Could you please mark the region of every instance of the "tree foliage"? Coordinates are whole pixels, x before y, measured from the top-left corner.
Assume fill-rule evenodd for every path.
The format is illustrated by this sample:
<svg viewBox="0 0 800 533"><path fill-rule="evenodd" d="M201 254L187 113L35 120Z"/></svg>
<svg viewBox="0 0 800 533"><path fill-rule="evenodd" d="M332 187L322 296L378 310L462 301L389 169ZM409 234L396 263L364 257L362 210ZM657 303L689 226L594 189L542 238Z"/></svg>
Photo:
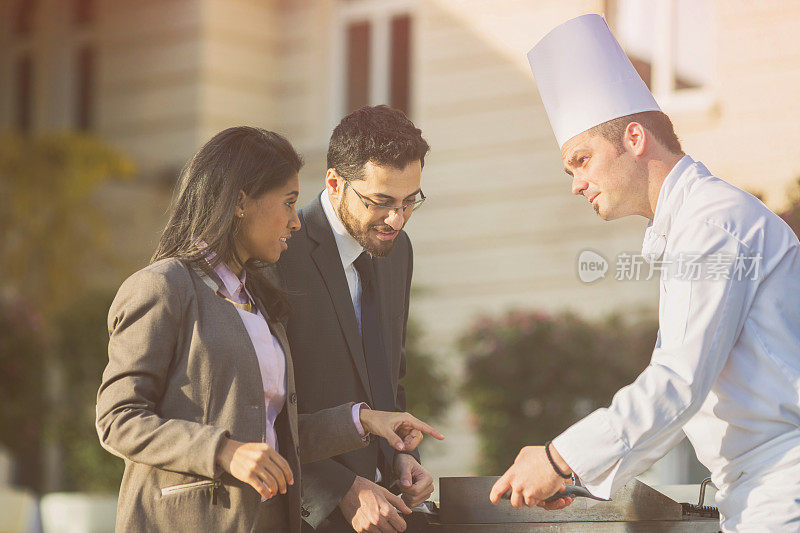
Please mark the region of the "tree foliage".
<svg viewBox="0 0 800 533"><path fill-rule="evenodd" d="M2 283L33 303L37 311L48 314L65 306L74 295L79 294L86 280L81 270L105 257L106 224L97 207L97 191L109 180L130 175L133 169L131 161L98 139L82 134L62 134L33 137L7 133L0 136L0 270L3 274Z"/></svg>
<svg viewBox="0 0 800 533"><path fill-rule="evenodd" d="M541 312L512 311L499 318L480 318L460 340L460 348L466 356L466 379L462 389L476 420L480 447L479 472L489 475L498 475L512 463L521 447L532 444L543 444L594 409L609 404L614 393L623 386L629 384L646 365L651 355L656 337L657 325L650 320L631 325L615 315L602 322L591 322L572 314L547 315Z"/></svg>
<svg viewBox="0 0 800 533"><path fill-rule="evenodd" d="M69 464L65 464L65 471L74 472L86 466L85 478L94 475L90 460L80 463L79 457L87 453L89 436L94 441L91 446L99 449L93 426L94 415L87 407L94 404L94 391L98 385L100 372L97 368L100 346L104 361L107 338L104 328L106 310L90 309L77 301L91 284L91 273L103 267L106 256L106 224L98 207L101 188L106 182L131 175L134 168L128 159L96 138L81 134L62 133L35 137L7 133L0 135L0 293L0 402L0 442L12 452L17 466L17 482L38 491L44 489L41 447L47 446L65 450ZM93 488L78 481L69 481L58 488ZM62 396L53 398L54 390ZM99 320L97 325L86 322Z"/></svg>
<svg viewBox="0 0 800 533"><path fill-rule="evenodd" d="M779 214L789 225L796 234L800 236L800 179L799 177L794 187L794 188L789 191L789 206L786 210Z"/></svg>
<svg viewBox="0 0 800 533"><path fill-rule="evenodd" d="M121 479L124 465L122 460L104 450L100 444L94 424L95 418L96 395L102 373L107 361L108 334L106 325L108 310L114 297L112 293L90 292L75 300L70 307L59 312L54 320L58 340L55 352L62 363L64 387L69 397L69 409L58 411L59 417L53 422L53 436L64 449L64 469L63 490L100 491L117 491Z"/></svg>
<svg viewBox="0 0 800 533"><path fill-rule="evenodd" d="M434 422L441 419L449 403L449 388L446 376L441 370L433 354L424 349L421 341L422 331L420 324L413 319L409 319L406 340L406 374L402 382L405 389L407 401L406 410L425 422Z"/></svg>
<svg viewBox="0 0 800 533"><path fill-rule="evenodd" d="M41 445L43 431L42 414L46 410L42 392L44 385L44 366L41 316L34 312L34 307L22 299L2 298L0 302L0 406L0 445L7 450L16 458L15 481L22 486L37 488L41 475Z"/></svg>

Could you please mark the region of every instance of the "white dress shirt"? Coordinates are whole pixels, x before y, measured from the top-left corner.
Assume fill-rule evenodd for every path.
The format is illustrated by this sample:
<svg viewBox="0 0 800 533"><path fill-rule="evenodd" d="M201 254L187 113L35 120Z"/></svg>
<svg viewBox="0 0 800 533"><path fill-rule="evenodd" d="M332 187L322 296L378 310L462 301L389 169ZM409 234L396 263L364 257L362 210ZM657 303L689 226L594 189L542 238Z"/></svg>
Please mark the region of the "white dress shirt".
<svg viewBox="0 0 800 533"><path fill-rule="evenodd" d="M359 329L361 328L361 285L359 276L354 264L355 260L360 256L364 249L347 230L335 211L326 189L321 194L321 201L325 215L333 232L334 237L344 270Z"/></svg>
<svg viewBox="0 0 800 533"><path fill-rule="evenodd" d="M752 196L711 175L705 166L685 155L675 166L662 184L654 217L647 229L642 254L651 261L663 261L666 268L661 271L658 339L649 365L633 383L617 392L608 408L598 409L553 440L553 445L590 491L607 498L620 486L645 470L687 435L702 463L712 472L724 531L756 528L761 531L800 530L800 270L800 243L788 225ZM689 260L703 266L700 278L677 270ZM757 269L746 272L736 258L745 258L744 266Z"/></svg>

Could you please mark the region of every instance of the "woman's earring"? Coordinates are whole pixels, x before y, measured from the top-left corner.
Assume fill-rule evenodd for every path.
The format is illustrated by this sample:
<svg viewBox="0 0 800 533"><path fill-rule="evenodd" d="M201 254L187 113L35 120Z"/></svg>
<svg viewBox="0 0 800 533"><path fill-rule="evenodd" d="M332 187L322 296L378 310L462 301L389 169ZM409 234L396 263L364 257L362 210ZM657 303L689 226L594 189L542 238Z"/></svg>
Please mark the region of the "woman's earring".
<svg viewBox="0 0 800 533"><path fill-rule="evenodd" d="M242 211L239 215L240 218L243 218L245 215L244 211L243 213Z"/></svg>

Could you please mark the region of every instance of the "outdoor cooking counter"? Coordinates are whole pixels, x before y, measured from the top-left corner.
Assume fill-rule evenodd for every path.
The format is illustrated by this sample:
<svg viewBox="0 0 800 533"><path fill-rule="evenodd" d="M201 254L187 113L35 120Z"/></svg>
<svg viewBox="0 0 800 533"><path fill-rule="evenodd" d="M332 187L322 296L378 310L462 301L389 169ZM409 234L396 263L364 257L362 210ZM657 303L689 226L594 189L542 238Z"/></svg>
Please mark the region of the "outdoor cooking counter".
<svg viewBox="0 0 800 533"><path fill-rule="evenodd" d="M489 502L488 495L497 477L453 477L440 479L440 505L429 518L430 526L428 530L434 533L525 533L550 532L554 533L593 532L625 532L716 533L719 529L719 520L715 509L679 503L641 482L634 479L614 494L611 501L596 502L585 498L577 498L571 506L559 511L548 511L537 507L516 509L505 499L495 506Z"/></svg>
<svg viewBox="0 0 800 533"><path fill-rule="evenodd" d="M713 533L718 533L718 521L706 519L681 522L657 521L623 522L575 522L553 523L517 523L495 524L452 524L448 525L430 524L427 529L432 533L539 533L543 532L552 533L585 533L589 532L604 533Z"/></svg>

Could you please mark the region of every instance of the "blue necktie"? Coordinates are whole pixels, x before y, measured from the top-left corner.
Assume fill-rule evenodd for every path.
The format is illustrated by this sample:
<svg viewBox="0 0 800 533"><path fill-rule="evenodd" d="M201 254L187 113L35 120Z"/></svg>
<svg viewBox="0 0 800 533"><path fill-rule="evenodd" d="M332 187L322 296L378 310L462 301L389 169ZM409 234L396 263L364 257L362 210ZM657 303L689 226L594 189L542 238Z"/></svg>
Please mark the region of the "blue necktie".
<svg viewBox="0 0 800 533"><path fill-rule="evenodd" d="M391 383L389 365L382 337L379 316L379 299L375 284L375 275L373 261L367 252L363 252L355 261L354 265L359 274L362 288L361 297L361 319L362 339L373 402L373 408L385 411L396 411L396 404Z"/></svg>
<svg viewBox="0 0 800 533"><path fill-rule="evenodd" d="M373 261L367 252L363 252L355 261L354 265L359 274L362 288L361 297L361 319L362 341L364 350L374 409L385 411L396 411L396 404L391 383L389 365L381 333L379 315L379 299L375 282L375 274ZM394 455L394 450L385 439L381 438L379 442L381 451L387 468L392 468L389 463Z"/></svg>

